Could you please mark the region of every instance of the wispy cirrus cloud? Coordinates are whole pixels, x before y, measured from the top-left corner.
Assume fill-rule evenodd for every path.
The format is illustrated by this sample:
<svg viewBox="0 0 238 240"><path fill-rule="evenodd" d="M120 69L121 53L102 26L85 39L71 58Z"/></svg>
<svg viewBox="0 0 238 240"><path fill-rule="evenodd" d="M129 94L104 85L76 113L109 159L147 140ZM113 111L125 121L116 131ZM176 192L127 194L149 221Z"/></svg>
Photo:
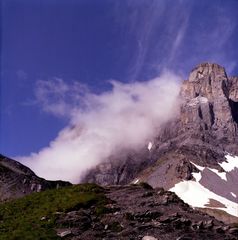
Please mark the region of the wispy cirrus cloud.
<svg viewBox="0 0 238 240"><path fill-rule="evenodd" d="M54 77L54 78L46 80L40 80L36 81L35 92L35 99L34 104L37 104L41 106L43 111L54 114L54 115L63 117L67 116L70 118L75 109L79 107L79 104L82 108L85 102L84 97L89 91L86 85L75 81L70 84L67 83L61 78Z"/></svg>
<svg viewBox="0 0 238 240"><path fill-rule="evenodd" d="M121 14L114 14L121 27L121 35L123 35L125 40L126 49L133 49L134 54L132 55L131 62L128 68L128 79L132 81L139 78L143 75L157 74L165 69L171 69L182 72L187 74L186 70L191 68L198 63L206 61L215 62L225 66L228 70L228 72L232 72L237 65L236 60L233 55L234 50L229 47L231 44L234 48L234 34L237 28L237 14L230 8L229 4L212 4L203 0L199 2L192 0L182 0L174 2L170 0L166 1L142 1L144 0L136 1L130 0L127 4L119 3L115 4L115 12Z"/></svg>

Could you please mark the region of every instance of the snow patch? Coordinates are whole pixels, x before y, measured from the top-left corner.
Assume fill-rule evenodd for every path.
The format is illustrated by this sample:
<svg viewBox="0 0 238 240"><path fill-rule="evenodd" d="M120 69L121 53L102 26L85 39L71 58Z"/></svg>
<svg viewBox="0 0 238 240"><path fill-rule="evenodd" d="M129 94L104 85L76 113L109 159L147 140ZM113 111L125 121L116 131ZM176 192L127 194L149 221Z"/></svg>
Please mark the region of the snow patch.
<svg viewBox="0 0 238 240"><path fill-rule="evenodd" d="M225 161L221 163L218 164L227 172L229 172L236 168L238 168L238 156L233 156L229 154L228 154L225 156L227 161Z"/></svg>
<svg viewBox="0 0 238 240"><path fill-rule="evenodd" d="M135 179L133 182L133 184L137 184L139 181L139 179Z"/></svg>
<svg viewBox="0 0 238 240"><path fill-rule="evenodd" d="M152 149L153 145L153 143L151 142L149 142L147 147L149 151Z"/></svg>
<svg viewBox="0 0 238 240"><path fill-rule="evenodd" d="M192 162L191 163L201 172L193 172L192 174L196 181L184 181L177 183L174 187L169 190L175 192L183 201L187 203L193 207L206 208L210 208L223 210L232 215L238 217L238 203L233 202L223 197L218 195L204 187L198 182L201 180L203 171L207 168L216 174L222 179L227 181L226 172L220 172L216 169L209 168L200 166ZM235 161L238 162L238 157L231 157L233 156L228 155L228 163L224 162L220 164L226 171L230 171L236 167ZM218 201L225 205L225 207L209 207L205 205L209 204L210 198ZM234 198L237 195L232 192L230 193ZM236 158L237 160L233 160ZM231 161L233 161L232 163L231 165Z"/></svg>
<svg viewBox="0 0 238 240"><path fill-rule="evenodd" d="M197 173L193 172L192 174L193 176L196 180L196 182L199 182L200 181L202 177L201 172Z"/></svg>
<svg viewBox="0 0 238 240"><path fill-rule="evenodd" d="M201 166L200 166L190 161L195 167L201 171L202 171L206 168Z"/></svg>
<svg viewBox="0 0 238 240"><path fill-rule="evenodd" d="M237 196L235 193L231 192L231 195L236 198Z"/></svg>
<svg viewBox="0 0 238 240"><path fill-rule="evenodd" d="M208 208L219 209L227 212L227 213L232 215L238 217L238 204L231 201L212 192L204 187L199 183L194 181L183 181L178 183L177 183L174 187L170 189L170 191L175 192L183 201L187 203L193 207ZM218 201L225 205L225 207L215 208L217 207L210 207L204 206L209 203L209 199L213 199Z"/></svg>
<svg viewBox="0 0 238 240"><path fill-rule="evenodd" d="M200 172L203 172L205 168L206 168L218 175L220 178L226 181L227 181L226 172L220 172L216 169L209 168L207 167L203 167L196 164L192 162L191 163L198 169L199 169ZM193 174L194 176L194 173Z"/></svg>

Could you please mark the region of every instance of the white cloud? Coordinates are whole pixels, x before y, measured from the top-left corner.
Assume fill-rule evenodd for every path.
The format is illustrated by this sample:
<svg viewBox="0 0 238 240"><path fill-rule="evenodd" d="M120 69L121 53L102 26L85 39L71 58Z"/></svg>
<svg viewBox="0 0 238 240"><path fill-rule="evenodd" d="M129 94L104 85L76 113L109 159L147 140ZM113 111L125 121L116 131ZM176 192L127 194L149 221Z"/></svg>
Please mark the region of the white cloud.
<svg viewBox="0 0 238 240"><path fill-rule="evenodd" d="M129 75L128 79L133 80L138 79L144 71L153 74L167 68L171 69L180 70L184 74L194 66L202 62L214 62L226 67L228 73L231 73L237 65L237 61L234 52L235 33L237 29L237 13L229 7L229 4L210 4L206 2L198 5L196 1L184 0L176 1L176 4L171 3L174 1L152 1L149 3L146 1L127 1L127 5L117 1L115 9L115 16L121 27L122 36L125 38L125 44L130 51L135 51L131 58L131 62L129 65ZM135 41L131 46L131 39Z"/></svg>
<svg viewBox="0 0 238 240"><path fill-rule="evenodd" d="M44 109L48 112L61 115L68 113L71 120L70 124L60 132L55 140L51 142L48 146L37 153L33 153L29 156L17 158L22 162L31 168L39 175L48 179L59 179L68 180L75 183L80 181L80 179L86 170L105 160L113 154L121 151L125 152L139 147L146 146L149 140L158 134L158 128L164 123L173 117L177 114L179 83L180 79L176 76L170 73L165 73L160 77L144 82L137 82L124 84L116 81L111 81L112 86L112 90L98 95L86 91L82 95L82 91L75 88L76 84L69 86L61 79L55 79L49 82L39 82L37 93L37 97L41 102ZM72 105L71 105L66 96L70 96ZM76 103L82 99L83 103Z"/></svg>

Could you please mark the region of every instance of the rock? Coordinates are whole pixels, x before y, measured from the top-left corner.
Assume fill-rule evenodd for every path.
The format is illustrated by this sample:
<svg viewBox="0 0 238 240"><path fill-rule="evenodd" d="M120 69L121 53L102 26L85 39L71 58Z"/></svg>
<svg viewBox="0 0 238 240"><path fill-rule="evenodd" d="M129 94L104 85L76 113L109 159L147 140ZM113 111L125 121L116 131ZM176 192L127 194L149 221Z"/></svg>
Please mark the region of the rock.
<svg viewBox="0 0 238 240"><path fill-rule="evenodd" d="M199 229L203 228L203 221L199 221L197 224L197 225Z"/></svg>
<svg viewBox="0 0 238 240"><path fill-rule="evenodd" d="M188 80L184 82L181 88L181 95L185 101L184 105L182 106L181 113L181 117L182 123L184 128L191 128L192 126L199 130L200 126L204 130L218 130L216 134L218 138L222 138L221 134L231 135L233 139L236 133L236 129L229 100L229 86L231 83L227 76L224 68L216 64L205 63L199 65L191 72ZM234 91L233 89L231 95L234 96Z"/></svg>
<svg viewBox="0 0 238 240"><path fill-rule="evenodd" d="M37 188L36 191L39 192L42 190L42 185L41 184L37 184Z"/></svg>
<svg viewBox="0 0 238 240"><path fill-rule="evenodd" d="M36 185L37 184L33 183L31 185L31 191L35 191L36 189Z"/></svg>
<svg viewBox="0 0 238 240"><path fill-rule="evenodd" d="M161 223L170 223L176 218L169 216L163 216L160 220Z"/></svg>
<svg viewBox="0 0 238 240"><path fill-rule="evenodd" d="M194 239L188 236L181 236L175 239L178 240L192 240Z"/></svg>
<svg viewBox="0 0 238 240"><path fill-rule="evenodd" d="M141 239L144 240L158 240L158 239L152 236L145 236Z"/></svg>
<svg viewBox="0 0 238 240"><path fill-rule="evenodd" d="M238 102L238 77L231 77L228 79L229 83L229 99L233 101L234 102Z"/></svg>
<svg viewBox="0 0 238 240"><path fill-rule="evenodd" d="M190 220L186 218L182 218L184 217L180 218L180 220L183 224L188 226L191 225L191 220Z"/></svg>
<svg viewBox="0 0 238 240"><path fill-rule="evenodd" d="M197 170L194 165L187 161L181 161L176 167L175 171L176 177L182 179L186 180L190 180L193 179L192 172L196 172Z"/></svg>
<svg viewBox="0 0 238 240"><path fill-rule="evenodd" d="M191 229L195 231L199 229L199 228L196 222L192 222L191 225Z"/></svg>
<svg viewBox="0 0 238 240"><path fill-rule="evenodd" d="M166 205L167 205L169 201L169 197L168 196L164 196L161 202L161 204Z"/></svg>
<svg viewBox="0 0 238 240"><path fill-rule="evenodd" d="M62 230L64 231L60 230L57 232L57 235L62 238L67 236L71 235L72 231L71 233L71 230Z"/></svg>
<svg viewBox="0 0 238 240"><path fill-rule="evenodd" d="M79 230L84 231L91 227L92 220L91 219L90 215L86 212L82 210L78 211L72 211L65 214L59 215L58 219L55 221L60 225L64 223L65 226L65 224L72 227L77 227Z"/></svg>
<svg viewBox="0 0 238 240"><path fill-rule="evenodd" d="M231 228L227 231L232 234L238 235L238 228L234 227L236 228Z"/></svg>
<svg viewBox="0 0 238 240"><path fill-rule="evenodd" d="M212 228L214 224L213 221L214 220L209 220L204 222L204 227L207 228Z"/></svg>
<svg viewBox="0 0 238 240"><path fill-rule="evenodd" d="M230 226L224 226L222 227L223 231L226 231L230 229Z"/></svg>
<svg viewBox="0 0 238 240"><path fill-rule="evenodd" d="M215 231L219 233L224 233L225 232L223 228L221 227L223 226L217 226L213 228L214 230Z"/></svg>

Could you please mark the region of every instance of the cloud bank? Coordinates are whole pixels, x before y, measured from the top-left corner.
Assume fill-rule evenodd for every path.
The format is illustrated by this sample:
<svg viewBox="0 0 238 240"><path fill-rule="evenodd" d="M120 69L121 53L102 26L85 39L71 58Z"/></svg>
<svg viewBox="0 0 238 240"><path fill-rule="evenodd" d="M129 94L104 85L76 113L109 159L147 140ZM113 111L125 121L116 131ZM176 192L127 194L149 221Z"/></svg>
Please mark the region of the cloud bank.
<svg viewBox="0 0 238 240"><path fill-rule="evenodd" d="M139 148L147 145L149 140L151 140L158 132L159 127L177 114L178 104L179 83L180 81L179 77L168 72L163 74L159 77L145 82L121 83L117 81L111 81L112 89L108 91L98 94L91 93L88 89L75 83L71 85L67 85L62 79L55 79L51 81L42 81L38 82L36 94L37 100L42 105L44 110L57 115L70 117L70 124L61 131L55 139L50 143L48 147L44 148L37 153L33 153L29 156L17 158L23 163L31 168L38 175L50 180L60 179L78 183L85 172L92 167L105 160L113 154L122 151L127 151Z"/></svg>

